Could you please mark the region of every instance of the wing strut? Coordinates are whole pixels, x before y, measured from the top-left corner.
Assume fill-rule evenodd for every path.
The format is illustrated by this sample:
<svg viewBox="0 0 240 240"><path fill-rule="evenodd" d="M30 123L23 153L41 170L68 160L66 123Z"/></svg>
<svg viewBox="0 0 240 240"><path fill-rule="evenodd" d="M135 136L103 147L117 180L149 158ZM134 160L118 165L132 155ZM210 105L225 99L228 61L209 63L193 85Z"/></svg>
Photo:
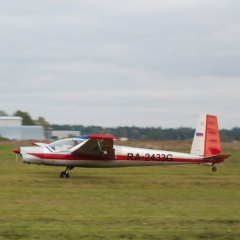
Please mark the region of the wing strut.
<svg viewBox="0 0 240 240"><path fill-rule="evenodd" d="M103 140L99 141L99 139L97 139L98 145L101 152L105 155L107 154L107 151L103 151L100 144Z"/></svg>

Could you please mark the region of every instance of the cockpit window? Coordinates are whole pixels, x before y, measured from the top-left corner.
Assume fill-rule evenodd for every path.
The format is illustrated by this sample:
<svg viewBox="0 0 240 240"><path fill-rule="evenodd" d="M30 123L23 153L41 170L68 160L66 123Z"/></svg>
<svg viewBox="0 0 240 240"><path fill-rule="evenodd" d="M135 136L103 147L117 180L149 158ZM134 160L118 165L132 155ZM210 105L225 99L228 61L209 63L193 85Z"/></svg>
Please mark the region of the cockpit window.
<svg viewBox="0 0 240 240"><path fill-rule="evenodd" d="M71 138L69 139L65 139L53 142L54 143L49 144L49 147L56 151L66 151L75 146L79 144L85 140L75 138Z"/></svg>

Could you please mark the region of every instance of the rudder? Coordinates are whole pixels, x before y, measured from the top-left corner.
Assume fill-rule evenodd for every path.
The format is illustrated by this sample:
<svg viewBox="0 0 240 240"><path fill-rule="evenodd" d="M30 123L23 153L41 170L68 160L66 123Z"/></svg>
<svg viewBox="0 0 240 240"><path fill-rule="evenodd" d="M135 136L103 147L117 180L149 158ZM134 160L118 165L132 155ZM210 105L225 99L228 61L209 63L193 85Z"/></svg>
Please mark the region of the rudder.
<svg viewBox="0 0 240 240"><path fill-rule="evenodd" d="M217 155L221 153L221 149L220 136L219 132L217 116L209 115L205 114L201 114L199 118L198 124L195 133L192 145L191 152L189 152L193 155L198 155L203 157L207 157Z"/></svg>

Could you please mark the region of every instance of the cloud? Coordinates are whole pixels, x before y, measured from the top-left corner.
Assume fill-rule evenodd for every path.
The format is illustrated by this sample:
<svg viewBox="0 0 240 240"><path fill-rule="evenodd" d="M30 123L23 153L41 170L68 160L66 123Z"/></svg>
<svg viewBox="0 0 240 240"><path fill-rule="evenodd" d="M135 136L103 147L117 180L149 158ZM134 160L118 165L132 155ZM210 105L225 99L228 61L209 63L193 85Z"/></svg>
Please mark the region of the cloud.
<svg viewBox="0 0 240 240"><path fill-rule="evenodd" d="M232 127L239 124L240 118L237 111L239 99L238 90L240 86L239 75L239 24L240 18L238 12L240 4L236 1L176 1L117 1L102 0L79 1L71 0L33 2L29 0L18 2L7 1L1 4L0 13L0 29L1 33L0 46L0 76L1 80L0 97L0 109L10 114L18 109L29 112L34 117L43 116L52 123L89 124L109 126L128 125L175 127L183 125L190 126L196 122L196 115L207 112L217 114L223 119L224 127Z"/></svg>

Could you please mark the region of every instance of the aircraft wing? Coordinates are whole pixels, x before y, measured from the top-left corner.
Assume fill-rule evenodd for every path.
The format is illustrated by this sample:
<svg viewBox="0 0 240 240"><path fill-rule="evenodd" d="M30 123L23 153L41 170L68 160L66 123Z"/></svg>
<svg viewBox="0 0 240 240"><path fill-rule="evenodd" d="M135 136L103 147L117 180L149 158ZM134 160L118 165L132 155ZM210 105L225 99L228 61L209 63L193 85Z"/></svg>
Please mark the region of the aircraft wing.
<svg viewBox="0 0 240 240"><path fill-rule="evenodd" d="M30 144L38 146L45 146L49 144L50 143L44 142L33 142Z"/></svg>
<svg viewBox="0 0 240 240"><path fill-rule="evenodd" d="M87 157L99 158L106 159L115 159L115 150L113 147L113 140L119 138L115 137L106 135L89 135L87 140L70 149L70 150L72 154Z"/></svg>

